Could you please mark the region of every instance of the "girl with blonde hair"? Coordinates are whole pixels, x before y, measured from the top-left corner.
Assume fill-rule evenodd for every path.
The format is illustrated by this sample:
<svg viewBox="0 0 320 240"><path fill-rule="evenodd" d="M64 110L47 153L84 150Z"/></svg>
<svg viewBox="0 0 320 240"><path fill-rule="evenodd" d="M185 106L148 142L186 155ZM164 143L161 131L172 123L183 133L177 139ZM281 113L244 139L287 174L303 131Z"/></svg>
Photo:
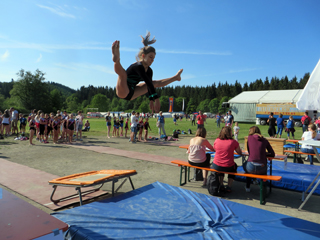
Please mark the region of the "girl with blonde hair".
<svg viewBox="0 0 320 240"><path fill-rule="evenodd" d="M156 53L155 49L150 45L156 42L155 37L150 41L150 32L147 32L146 36L144 37L141 36L144 47L140 49L137 58L137 62L130 65L128 69L126 70L123 68L120 62L120 41L116 40L112 45L112 59L114 63L114 71L118 74L118 78L116 88L116 92L118 97L128 100L132 100L138 97L147 93L149 98L150 102L149 106L152 112L158 113L160 110L160 104L159 97L155 89L166 86L172 82L181 80L181 74L184 69L180 69L177 74L170 78L154 81L152 79L153 75L153 71L150 67L154 61ZM142 81L145 83L140 83Z"/></svg>

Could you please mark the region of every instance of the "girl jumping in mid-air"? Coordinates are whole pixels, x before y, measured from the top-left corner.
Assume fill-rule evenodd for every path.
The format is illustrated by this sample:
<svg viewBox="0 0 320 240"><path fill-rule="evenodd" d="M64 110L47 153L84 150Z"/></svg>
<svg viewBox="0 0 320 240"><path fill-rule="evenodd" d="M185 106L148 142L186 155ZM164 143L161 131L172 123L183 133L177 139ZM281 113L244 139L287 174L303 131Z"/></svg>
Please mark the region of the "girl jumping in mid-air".
<svg viewBox="0 0 320 240"><path fill-rule="evenodd" d="M147 93L150 101L149 105L152 112L156 112L156 113L160 111L160 104L159 97L156 92L155 88L163 87L175 81L180 81L183 69L180 69L176 75L170 78L154 81L152 80L153 72L150 67L154 60L156 53L154 48L148 45L155 43L156 39L149 40L150 36L150 32L148 32L145 38L142 37L142 43L145 45L140 50L137 57L137 62L133 64L126 70L121 66L120 60L120 41L115 41L112 45L112 59L114 63L114 70L118 75L118 79L116 87L116 92L118 97L128 100L132 100L138 97ZM144 83L138 83L144 80Z"/></svg>

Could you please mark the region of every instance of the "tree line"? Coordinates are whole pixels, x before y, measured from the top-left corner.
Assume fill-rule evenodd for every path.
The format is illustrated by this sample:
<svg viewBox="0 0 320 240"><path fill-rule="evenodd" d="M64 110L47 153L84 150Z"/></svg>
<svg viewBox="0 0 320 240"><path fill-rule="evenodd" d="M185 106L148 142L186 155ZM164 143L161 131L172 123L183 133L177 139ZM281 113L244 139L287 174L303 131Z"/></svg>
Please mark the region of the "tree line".
<svg viewBox="0 0 320 240"><path fill-rule="evenodd" d="M0 111L12 107L22 112L28 112L32 109L40 109L46 112L54 112L58 110L65 110L69 112L75 112L79 110L87 111L86 108L98 108L100 112L111 111L130 111L133 109L142 112L149 112L149 101L147 97L143 96L131 101L117 98L115 88L107 87L95 87L91 85L87 87L83 86L76 90L54 82L49 82L45 81L45 73L39 70L32 72L21 69L17 74L18 79L10 82L0 82ZM169 97L174 97L174 111L178 112L183 110L188 113L201 110L205 112L210 112L214 113L227 111L220 105L244 91L272 90L303 89L311 74L307 73L300 79L293 77L290 81L287 76L280 78L276 77L261 79L257 79L253 82L241 84L237 81L233 84L219 82L218 84L214 83L205 87L180 86L170 86L157 89L158 94L160 95L161 111L167 112L169 108Z"/></svg>

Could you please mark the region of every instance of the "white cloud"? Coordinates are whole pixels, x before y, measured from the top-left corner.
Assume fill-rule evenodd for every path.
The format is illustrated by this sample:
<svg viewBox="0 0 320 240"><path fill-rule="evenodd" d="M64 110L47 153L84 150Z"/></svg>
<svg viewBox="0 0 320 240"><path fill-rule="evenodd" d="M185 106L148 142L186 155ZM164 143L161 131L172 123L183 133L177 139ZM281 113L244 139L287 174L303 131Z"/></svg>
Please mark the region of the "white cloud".
<svg viewBox="0 0 320 240"><path fill-rule="evenodd" d="M41 51L47 52L51 52L54 50L104 50L111 51L111 43L97 42L71 43L73 44L50 44L34 43L20 42L11 40L6 37L7 43L1 42L0 48L7 49L13 48L30 49L35 49ZM233 54L229 51L224 51L220 52L216 51L200 51L180 50L176 50L156 49L157 53L173 54L196 55L211 55L228 56ZM126 52L134 52L136 53L140 50L135 48L121 47L119 51Z"/></svg>
<svg viewBox="0 0 320 240"><path fill-rule="evenodd" d="M60 63L56 63L53 65L60 67L72 70L79 71L80 71L84 69L88 69L103 72L109 74L115 75L115 74L114 70L105 66L101 65L86 63L70 63L66 64Z"/></svg>
<svg viewBox="0 0 320 240"><path fill-rule="evenodd" d="M2 55L1 56L1 61L6 61L8 58L10 54L8 50L6 50L6 52Z"/></svg>
<svg viewBox="0 0 320 240"><path fill-rule="evenodd" d="M42 59L42 55L41 53L39 57L36 61L37 63L41 61Z"/></svg>
<svg viewBox="0 0 320 240"><path fill-rule="evenodd" d="M37 4L38 7L49 10L51 12L62 17L73 18L75 19L76 17L74 15L67 13L66 12L62 7L58 6L53 8L54 7L50 7L42 5Z"/></svg>

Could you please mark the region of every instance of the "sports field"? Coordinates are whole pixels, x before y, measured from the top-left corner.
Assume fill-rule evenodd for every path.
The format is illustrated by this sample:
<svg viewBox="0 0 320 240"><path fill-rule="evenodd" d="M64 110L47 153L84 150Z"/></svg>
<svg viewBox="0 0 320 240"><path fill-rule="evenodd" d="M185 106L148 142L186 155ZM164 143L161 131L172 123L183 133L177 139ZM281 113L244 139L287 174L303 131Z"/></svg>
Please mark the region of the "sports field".
<svg viewBox="0 0 320 240"><path fill-rule="evenodd" d="M179 187L179 168L170 164L170 159L187 159L186 150L180 149L178 145L188 144L196 130L196 126L191 126L191 122L183 120L174 125L172 119L167 118L165 126L167 133L172 133L173 129L179 129L187 132L189 128L193 131L193 135L179 135L178 141L172 141L167 144L157 141L140 142L133 144L123 137L106 138L107 130L104 119L90 119L91 130L84 133L83 140L75 142L71 145L67 144L53 144L51 139L48 145L34 141L35 145L31 147L27 141L14 140L13 136L0 140L0 158L1 164L8 162L24 166L57 176L62 176L95 170L110 169L135 169L138 174L132 177L135 188L139 188L158 181ZM300 204L301 193L282 189L273 189L272 193L267 199L267 205L260 205L259 196L259 186L252 185L250 194L245 192L244 183L235 181L232 188L232 192L224 196L225 199L251 206L292 216L315 222L320 223L320 208L319 204L320 196L312 196L301 212L297 210ZM209 141L213 143L219 132L214 119L208 119L205 124L208 134ZM17 190L8 189L0 180L0 187L10 191L44 211L49 213L53 211L26 197ZM207 189L201 187L202 182L191 182L182 187L197 192L208 194ZM239 142L243 148L243 138L253 124L240 124L240 133ZM30 181L23 173L11 172L15 179L22 182ZM156 119L150 119L151 131L150 136L157 137ZM118 193L127 192L131 190L130 184L125 183ZM46 185L51 179L46 178L35 181ZM51 189L47 192L38 191L37 195L45 195L50 197ZM111 184L105 184L102 190L111 191ZM262 133L267 137L267 126L261 126ZM296 129L297 136L301 136L301 129ZM237 164L241 166L241 160L237 159ZM5 173L1 171L3 164L0 168L0 176ZM29 186L34 190L38 186ZM289 158L289 163L293 158Z"/></svg>

